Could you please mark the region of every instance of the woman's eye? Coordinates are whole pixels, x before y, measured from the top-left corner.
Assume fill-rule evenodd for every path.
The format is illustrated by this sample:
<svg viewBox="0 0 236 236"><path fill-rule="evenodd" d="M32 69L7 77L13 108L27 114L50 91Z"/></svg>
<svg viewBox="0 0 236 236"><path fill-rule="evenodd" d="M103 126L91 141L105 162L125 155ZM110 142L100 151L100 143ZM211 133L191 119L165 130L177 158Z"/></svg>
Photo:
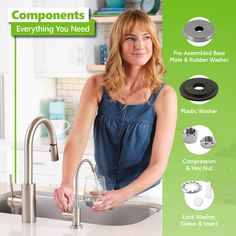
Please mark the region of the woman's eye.
<svg viewBox="0 0 236 236"><path fill-rule="evenodd" d="M145 35L144 40L148 40L152 37L149 36L146 36Z"/></svg>
<svg viewBox="0 0 236 236"><path fill-rule="evenodd" d="M135 40L135 38L133 37L127 37L126 40L131 41L131 40Z"/></svg>

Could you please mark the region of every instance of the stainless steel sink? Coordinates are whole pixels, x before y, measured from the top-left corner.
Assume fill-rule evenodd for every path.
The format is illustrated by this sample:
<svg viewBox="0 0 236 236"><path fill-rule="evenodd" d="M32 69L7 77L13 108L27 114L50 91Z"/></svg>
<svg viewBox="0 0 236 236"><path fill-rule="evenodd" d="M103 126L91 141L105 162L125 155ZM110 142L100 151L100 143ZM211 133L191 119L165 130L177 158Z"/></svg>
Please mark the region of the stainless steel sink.
<svg viewBox="0 0 236 236"><path fill-rule="evenodd" d="M137 223L145 219L161 210L161 206L158 204L140 203L133 203L135 202L124 204L118 208L104 212L95 212L85 205L84 201L80 200L79 204L81 209L82 222L87 223L103 225L128 225L132 224ZM36 201L36 216L39 217L55 219L62 220L67 220L61 216L61 212L56 208L52 194L40 192L37 192ZM4 213L17 214L21 214L21 210L19 209L12 208L7 205L7 198L12 194L7 193L0 196L0 212ZM20 192L15 192L15 194L20 195Z"/></svg>

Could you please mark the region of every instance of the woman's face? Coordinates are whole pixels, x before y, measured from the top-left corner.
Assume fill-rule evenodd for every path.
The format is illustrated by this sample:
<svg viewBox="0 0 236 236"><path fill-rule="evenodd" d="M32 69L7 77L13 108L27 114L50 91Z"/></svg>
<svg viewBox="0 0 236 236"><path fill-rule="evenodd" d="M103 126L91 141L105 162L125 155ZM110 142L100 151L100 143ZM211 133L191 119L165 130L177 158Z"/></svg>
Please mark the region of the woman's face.
<svg viewBox="0 0 236 236"><path fill-rule="evenodd" d="M140 29L137 27L135 27L132 32L126 35L122 44L122 53L121 55L123 59L124 60L129 64L135 66L142 66L146 64L151 57L153 52L153 46L150 33L149 33L144 30Z"/></svg>

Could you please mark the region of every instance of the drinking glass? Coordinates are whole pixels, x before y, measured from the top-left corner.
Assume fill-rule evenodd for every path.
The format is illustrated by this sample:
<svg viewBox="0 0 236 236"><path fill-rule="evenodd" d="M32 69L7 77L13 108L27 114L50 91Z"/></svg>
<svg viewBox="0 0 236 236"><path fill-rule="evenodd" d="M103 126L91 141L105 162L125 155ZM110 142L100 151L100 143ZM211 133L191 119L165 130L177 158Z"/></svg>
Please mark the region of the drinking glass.
<svg viewBox="0 0 236 236"><path fill-rule="evenodd" d="M98 176L94 175L92 176L86 176L85 182L84 193L84 200L86 204L88 207L92 207L94 205L98 205L104 202L97 199L106 193L106 189L105 178L104 176Z"/></svg>

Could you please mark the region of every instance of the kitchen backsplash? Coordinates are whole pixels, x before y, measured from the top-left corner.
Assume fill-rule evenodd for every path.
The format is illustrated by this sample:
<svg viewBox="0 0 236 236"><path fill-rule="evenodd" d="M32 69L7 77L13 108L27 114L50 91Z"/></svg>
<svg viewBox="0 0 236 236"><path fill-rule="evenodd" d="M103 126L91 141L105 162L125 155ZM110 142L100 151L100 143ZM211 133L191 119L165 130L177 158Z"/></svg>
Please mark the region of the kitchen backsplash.
<svg viewBox="0 0 236 236"><path fill-rule="evenodd" d="M83 78L79 78L77 79L73 78L73 79L67 78L59 78L61 79L56 79L56 97L59 98L63 98L65 102L66 115L66 119L73 125L74 120L78 104L78 103L82 89L86 80Z"/></svg>

